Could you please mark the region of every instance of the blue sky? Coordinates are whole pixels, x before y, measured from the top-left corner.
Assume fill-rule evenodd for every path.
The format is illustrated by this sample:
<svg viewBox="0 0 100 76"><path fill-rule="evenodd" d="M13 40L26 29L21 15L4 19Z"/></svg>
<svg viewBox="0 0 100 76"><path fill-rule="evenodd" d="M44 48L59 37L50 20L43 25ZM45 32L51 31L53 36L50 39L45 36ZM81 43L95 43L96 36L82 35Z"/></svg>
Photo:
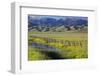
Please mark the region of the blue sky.
<svg viewBox="0 0 100 76"><path fill-rule="evenodd" d="M45 17L49 18L62 19L68 18L72 18L75 19L73 18L78 19L83 19L87 20L88 18L88 17L76 16L56 16L44 15L29 15L27 16L34 18L32 19L36 19L47 18Z"/></svg>

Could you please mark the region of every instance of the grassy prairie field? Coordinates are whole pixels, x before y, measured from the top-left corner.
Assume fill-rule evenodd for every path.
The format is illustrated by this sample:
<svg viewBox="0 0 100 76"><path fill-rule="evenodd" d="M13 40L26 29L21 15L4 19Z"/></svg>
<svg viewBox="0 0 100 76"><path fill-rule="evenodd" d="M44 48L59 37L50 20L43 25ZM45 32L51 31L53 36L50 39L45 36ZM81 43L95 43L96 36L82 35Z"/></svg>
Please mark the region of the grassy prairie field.
<svg viewBox="0 0 100 76"><path fill-rule="evenodd" d="M36 60L46 60L61 59L76 59L87 58L88 56L88 48L87 43L88 45L87 41L88 43L87 38L88 40L87 35L87 33L86 32L82 33L84 32L66 31L68 32L29 32L28 35L28 59L29 61Z"/></svg>

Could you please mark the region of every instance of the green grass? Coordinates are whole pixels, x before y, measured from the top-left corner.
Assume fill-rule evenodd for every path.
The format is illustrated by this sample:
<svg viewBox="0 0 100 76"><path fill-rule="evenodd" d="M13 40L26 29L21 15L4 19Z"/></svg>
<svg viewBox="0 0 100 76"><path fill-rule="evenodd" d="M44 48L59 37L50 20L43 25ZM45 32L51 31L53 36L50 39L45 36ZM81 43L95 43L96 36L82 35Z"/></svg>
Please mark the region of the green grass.
<svg viewBox="0 0 100 76"><path fill-rule="evenodd" d="M29 47L28 50L28 60L32 61L33 60L40 60L49 59L49 57L48 57L44 54L40 52L40 49L32 47Z"/></svg>
<svg viewBox="0 0 100 76"><path fill-rule="evenodd" d="M31 45L32 47L32 42L41 43L39 44L48 45L59 49L63 52L61 52L61 57L65 58L66 59L77 59L84 58L88 58L88 52L87 47L88 49L87 44L87 35L86 31L85 33L80 32L76 32L70 31L72 32L29 32L28 35L28 43L30 47ZM47 57L49 56L40 52L42 50L40 49L31 47L31 48L29 47L28 50L28 60L46 60L51 58L49 57ZM60 42L46 42L48 41L43 38L48 38L57 40L58 41ZM66 45L62 43L61 42L61 41L66 42L64 41L68 41L72 44L70 45ZM77 42L78 44L79 45L75 45L71 42ZM33 37L36 36L36 38ZM80 43L82 44L79 44Z"/></svg>
<svg viewBox="0 0 100 76"><path fill-rule="evenodd" d="M87 33L77 32L29 32L29 36L36 36L43 37L56 38L72 38L74 39L79 38L80 39L87 38ZM73 37L74 37L75 38L73 38Z"/></svg>

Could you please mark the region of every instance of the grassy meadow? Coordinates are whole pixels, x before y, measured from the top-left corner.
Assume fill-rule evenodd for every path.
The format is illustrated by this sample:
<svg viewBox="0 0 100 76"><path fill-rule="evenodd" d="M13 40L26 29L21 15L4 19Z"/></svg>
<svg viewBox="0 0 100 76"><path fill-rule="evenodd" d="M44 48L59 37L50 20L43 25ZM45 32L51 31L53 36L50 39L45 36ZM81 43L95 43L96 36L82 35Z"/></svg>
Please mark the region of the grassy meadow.
<svg viewBox="0 0 100 76"><path fill-rule="evenodd" d="M28 32L28 59L29 61L36 60L46 60L61 59L75 59L88 58L88 54L87 39L87 32L76 32L78 31L74 32L76 31L72 32L74 31L58 32L35 32L32 31Z"/></svg>

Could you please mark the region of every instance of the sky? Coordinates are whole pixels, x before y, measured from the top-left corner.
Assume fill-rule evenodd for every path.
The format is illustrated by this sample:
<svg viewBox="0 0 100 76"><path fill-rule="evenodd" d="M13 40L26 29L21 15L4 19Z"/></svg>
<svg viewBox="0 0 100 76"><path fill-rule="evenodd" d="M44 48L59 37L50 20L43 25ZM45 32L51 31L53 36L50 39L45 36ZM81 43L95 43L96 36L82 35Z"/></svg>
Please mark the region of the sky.
<svg viewBox="0 0 100 76"><path fill-rule="evenodd" d="M75 19L73 18L78 19L82 19L87 20L88 18L88 17L76 16L55 16L51 15L53 16L47 15L27 15L30 17L34 19L35 19L48 18L61 19L69 18L73 19L71 18Z"/></svg>

